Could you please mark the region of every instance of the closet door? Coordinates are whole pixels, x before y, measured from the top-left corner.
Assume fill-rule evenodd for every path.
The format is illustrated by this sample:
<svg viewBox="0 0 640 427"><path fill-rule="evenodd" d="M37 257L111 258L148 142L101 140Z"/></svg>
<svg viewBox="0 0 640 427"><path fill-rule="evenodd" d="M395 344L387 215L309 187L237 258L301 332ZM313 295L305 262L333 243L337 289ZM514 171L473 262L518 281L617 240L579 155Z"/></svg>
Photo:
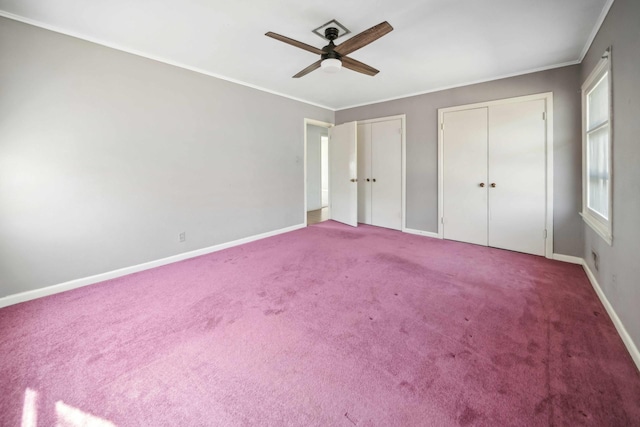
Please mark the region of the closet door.
<svg viewBox="0 0 640 427"><path fill-rule="evenodd" d="M372 156L371 143L371 124L359 124L358 127L358 201L358 223L371 224L371 193L372 189L371 182L371 160Z"/></svg>
<svg viewBox="0 0 640 427"><path fill-rule="evenodd" d="M545 103L544 99L499 105L489 107L489 221L488 246L545 256L546 192L546 140Z"/></svg>
<svg viewBox="0 0 640 427"><path fill-rule="evenodd" d="M454 240L482 245L488 245L487 204L487 180L488 172L487 161L488 139L487 118L488 108L478 108L467 110L448 112L443 114L443 207L444 239Z"/></svg>
<svg viewBox="0 0 640 427"><path fill-rule="evenodd" d="M402 148L401 119L371 123L371 224L392 229L401 230L402 224Z"/></svg>

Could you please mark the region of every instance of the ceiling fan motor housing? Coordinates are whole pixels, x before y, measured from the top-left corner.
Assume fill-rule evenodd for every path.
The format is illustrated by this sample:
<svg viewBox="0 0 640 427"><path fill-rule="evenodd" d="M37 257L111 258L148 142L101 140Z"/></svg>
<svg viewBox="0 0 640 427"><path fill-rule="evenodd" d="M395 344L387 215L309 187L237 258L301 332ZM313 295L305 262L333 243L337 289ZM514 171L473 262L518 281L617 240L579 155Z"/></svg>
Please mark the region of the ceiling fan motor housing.
<svg viewBox="0 0 640 427"><path fill-rule="evenodd" d="M321 55L322 60L329 59L336 59L340 60L341 55L334 51L335 45L332 41L339 37L339 30L334 27L330 27L325 30L325 37L331 42L322 49L325 53Z"/></svg>
<svg viewBox="0 0 640 427"><path fill-rule="evenodd" d="M339 36L339 31L337 28L333 27L330 27L325 29L325 38L331 41L332 41L338 38Z"/></svg>

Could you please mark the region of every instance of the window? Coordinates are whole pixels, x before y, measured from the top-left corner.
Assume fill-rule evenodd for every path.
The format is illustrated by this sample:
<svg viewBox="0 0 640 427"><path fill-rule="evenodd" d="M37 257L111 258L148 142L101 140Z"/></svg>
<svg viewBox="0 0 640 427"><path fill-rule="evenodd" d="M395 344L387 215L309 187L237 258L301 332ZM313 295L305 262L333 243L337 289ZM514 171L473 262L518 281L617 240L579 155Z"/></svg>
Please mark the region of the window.
<svg viewBox="0 0 640 427"><path fill-rule="evenodd" d="M611 77L610 66L611 56L608 48L601 60L582 86L583 124L583 203L582 216L585 222L599 234L608 244L612 244L612 166L611 149L612 145L611 122Z"/></svg>

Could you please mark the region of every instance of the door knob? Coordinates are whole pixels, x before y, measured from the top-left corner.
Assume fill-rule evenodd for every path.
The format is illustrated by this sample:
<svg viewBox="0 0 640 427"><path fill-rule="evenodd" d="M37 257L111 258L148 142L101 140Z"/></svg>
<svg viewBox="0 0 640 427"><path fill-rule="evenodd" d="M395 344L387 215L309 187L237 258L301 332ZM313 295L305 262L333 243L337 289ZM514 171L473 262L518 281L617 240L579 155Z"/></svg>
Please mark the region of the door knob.
<svg viewBox="0 0 640 427"><path fill-rule="evenodd" d="M352 178L350 181L353 182L357 182L357 179Z"/></svg>
<svg viewBox="0 0 640 427"><path fill-rule="evenodd" d="M368 182L370 182L370 179L368 178L365 180Z"/></svg>
<svg viewBox="0 0 640 427"><path fill-rule="evenodd" d="M485 183L480 183L479 186L481 187L485 187Z"/></svg>
<svg viewBox="0 0 640 427"><path fill-rule="evenodd" d="M496 183L492 183L489 185L493 188L497 187L496 186Z"/></svg>
<svg viewBox="0 0 640 427"><path fill-rule="evenodd" d="M372 179L373 182L377 182L376 181L375 177L374 179Z"/></svg>

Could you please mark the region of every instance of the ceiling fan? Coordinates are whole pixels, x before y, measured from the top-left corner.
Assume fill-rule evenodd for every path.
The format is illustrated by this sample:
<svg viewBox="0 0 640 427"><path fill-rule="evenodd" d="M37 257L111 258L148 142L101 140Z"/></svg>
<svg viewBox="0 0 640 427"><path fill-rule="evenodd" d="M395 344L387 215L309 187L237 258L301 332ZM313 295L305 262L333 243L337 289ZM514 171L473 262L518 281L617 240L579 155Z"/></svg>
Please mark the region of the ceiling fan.
<svg viewBox="0 0 640 427"><path fill-rule="evenodd" d="M304 43L272 32L268 32L264 35L291 45L316 54L321 55L321 59L302 70L293 76L293 78L299 78L321 67L328 72L338 72L342 66L357 72L372 76L376 75L380 71L372 67L354 59L348 57L347 55L367 45L390 32L394 29L389 23L385 21L364 31L340 44L336 46L333 41L339 37L339 30L333 26L325 29L325 38L329 40L329 44L320 49Z"/></svg>

